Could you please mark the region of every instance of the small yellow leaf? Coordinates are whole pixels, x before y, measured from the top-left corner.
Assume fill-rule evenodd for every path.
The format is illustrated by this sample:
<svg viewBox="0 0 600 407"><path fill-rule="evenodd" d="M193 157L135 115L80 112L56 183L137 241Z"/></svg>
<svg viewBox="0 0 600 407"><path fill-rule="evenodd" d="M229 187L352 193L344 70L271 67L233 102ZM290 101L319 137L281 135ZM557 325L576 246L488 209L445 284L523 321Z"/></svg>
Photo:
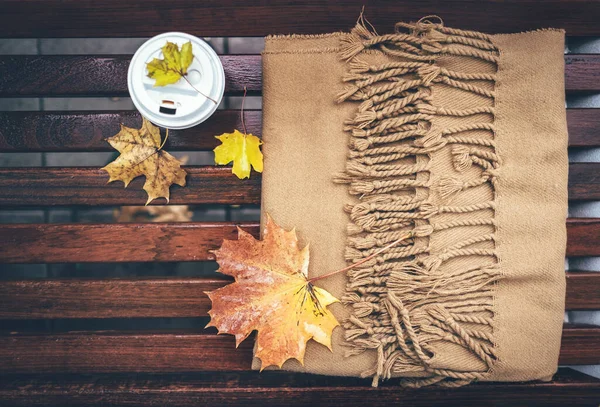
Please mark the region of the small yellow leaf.
<svg viewBox="0 0 600 407"><path fill-rule="evenodd" d="M225 240L220 249L214 252L220 267L219 272L235 277L235 282L207 294L213 303L209 313L211 320L207 326L215 326L220 332L235 335L237 347L254 329L258 331L256 339L256 355L261 361L261 370L270 365L281 367L286 360L294 358L303 363L307 343L311 338L331 349L331 337L333 329L339 324L335 317L326 307L338 300L327 291L315 286L307 279L309 258L308 246L300 249L295 231L286 231L280 227L268 216L263 241L256 240L252 235L238 228L238 240Z"/></svg>
<svg viewBox="0 0 600 407"><path fill-rule="evenodd" d="M160 149L161 143L161 138L159 129L143 117L142 127L138 130L121 125L121 130L114 136L107 139L108 143L122 154L102 169L108 172L110 177L108 182L119 180L124 182L126 188L135 177L146 175L146 181L143 188L148 194L146 205L156 198L164 197L169 202L169 188L174 183L184 187L186 183L186 173L181 167L181 163L174 157L165 151Z"/></svg>
<svg viewBox="0 0 600 407"><path fill-rule="evenodd" d="M258 172L262 172L263 168L263 156L259 146L262 144L259 138L251 134L245 134L235 129L233 133L226 133L219 136L214 136L223 143L214 149L215 157L215 163L219 165L225 165L233 161L233 167L232 171L237 177L241 179L250 177L251 167Z"/></svg>
<svg viewBox="0 0 600 407"><path fill-rule="evenodd" d="M164 59L155 58L150 62L146 64L147 66L148 77L155 79L155 86L163 86L175 83L183 76L187 74L187 71L193 60L192 46L191 42L183 44L180 51L176 43L167 42L165 46L163 46L162 51Z"/></svg>

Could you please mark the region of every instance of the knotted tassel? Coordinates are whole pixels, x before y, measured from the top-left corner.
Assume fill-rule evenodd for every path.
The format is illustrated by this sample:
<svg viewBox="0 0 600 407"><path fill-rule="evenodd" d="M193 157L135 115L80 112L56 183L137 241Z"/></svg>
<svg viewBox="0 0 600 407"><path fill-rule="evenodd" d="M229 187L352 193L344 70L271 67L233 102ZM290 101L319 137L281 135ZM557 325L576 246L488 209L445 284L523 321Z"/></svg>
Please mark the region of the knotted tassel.
<svg viewBox="0 0 600 407"><path fill-rule="evenodd" d="M344 88L344 90L339 93L336 98L336 103L341 103L354 96L359 90L360 89L356 86L352 85L353 86L348 86Z"/></svg>
<svg viewBox="0 0 600 407"><path fill-rule="evenodd" d="M361 40L355 35L350 35L340 38L340 52L339 54L341 59L348 61L350 60L363 51L365 47L362 40Z"/></svg>
<svg viewBox="0 0 600 407"><path fill-rule="evenodd" d="M352 305L355 316L359 318L368 316L374 313L379 311L380 308L377 304L369 302L360 302L352 304Z"/></svg>
<svg viewBox="0 0 600 407"><path fill-rule="evenodd" d="M417 74L423 79L423 86L429 86L440 74L442 69L435 65L426 65L421 67L417 70Z"/></svg>
<svg viewBox="0 0 600 407"><path fill-rule="evenodd" d="M346 165L346 172L351 175L354 176L368 176L371 172L371 170L369 166L360 163L355 161L348 161ZM351 142L355 143L356 139Z"/></svg>
<svg viewBox="0 0 600 407"><path fill-rule="evenodd" d="M376 120L381 119L376 111L370 109L359 113L356 116L354 120L354 124L360 128L362 128L361 129L370 125Z"/></svg>
<svg viewBox="0 0 600 407"><path fill-rule="evenodd" d="M346 230L348 235L352 236L353 235L357 235L365 231L364 230L362 227L361 227L353 223L349 223L347 226Z"/></svg>
<svg viewBox="0 0 600 407"><path fill-rule="evenodd" d="M413 229L412 235L415 237L425 237L429 236L433 233L434 229L432 225L426 224L425 225L421 225L417 226Z"/></svg>
<svg viewBox="0 0 600 407"><path fill-rule="evenodd" d="M471 167L472 163L470 152L469 148L465 146L461 145L457 145L452 148L453 163L454 167L457 171L462 172L467 170Z"/></svg>
<svg viewBox="0 0 600 407"><path fill-rule="evenodd" d="M435 273L439 267L442 263L442 259L438 256L430 255L421 260L422 263L426 270L430 273Z"/></svg>
<svg viewBox="0 0 600 407"><path fill-rule="evenodd" d="M371 147L372 143L370 139L368 138L352 138L349 143L350 147L355 150L358 151L364 151Z"/></svg>
<svg viewBox="0 0 600 407"><path fill-rule="evenodd" d="M419 211L425 220L439 213L439 211L438 207L429 202L425 202L419 207Z"/></svg>
<svg viewBox="0 0 600 407"><path fill-rule="evenodd" d="M357 73L366 73L370 71L370 67L369 64L364 61L357 58L356 58L351 61L350 61L349 65L352 72Z"/></svg>
<svg viewBox="0 0 600 407"><path fill-rule="evenodd" d="M451 197L462 190L463 186L462 182L456 178L452 177L441 178L438 185L438 190L440 195L443 199L447 199Z"/></svg>

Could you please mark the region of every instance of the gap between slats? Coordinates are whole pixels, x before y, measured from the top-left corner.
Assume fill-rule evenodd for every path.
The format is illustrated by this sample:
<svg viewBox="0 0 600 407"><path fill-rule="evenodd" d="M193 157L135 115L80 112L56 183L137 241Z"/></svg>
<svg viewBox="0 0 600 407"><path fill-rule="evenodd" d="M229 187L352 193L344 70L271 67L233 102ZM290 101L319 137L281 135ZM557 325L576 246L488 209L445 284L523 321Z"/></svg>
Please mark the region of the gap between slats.
<svg viewBox="0 0 600 407"><path fill-rule="evenodd" d="M118 133L121 123L129 127L139 128L141 124L141 117L136 111L72 112L49 112L0 112L0 152L97 152L114 151L104 139ZM218 110L209 120L198 126L188 129L171 131L165 149L169 151L194 151L211 150L220 144L214 136L235 129L242 129L240 110ZM567 109L567 117L570 147L600 147L600 109L589 109ZM258 110L246 110L244 114L245 125L248 132L258 136L261 135L262 112Z"/></svg>
<svg viewBox="0 0 600 407"><path fill-rule="evenodd" d="M53 55L38 56L18 55L0 56L0 97L47 97L70 96L128 96L127 73L131 55L103 56ZM242 94L245 86L250 95L260 94L262 90L262 61L260 55L221 55L226 78L226 93L230 95ZM565 58L565 87L567 92L591 92L600 90L600 55L590 54L567 54Z"/></svg>
<svg viewBox="0 0 600 407"><path fill-rule="evenodd" d="M127 188L123 188L123 183L119 181L107 183L108 177L106 172L96 167L39 167L34 168L0 168L0 206L7 207L44 206L143 205L148 197L142 187L145 177L137 177ZM170 190L170 204L259 204L261 197L261 175L254 171L249 179L240 180L231 173L230 167L201 166L184 167L188 173L186 187L172 186ZM574 163L569 165L569 179L568 192L570 201L587 201L600 199L600 163ZM159 206L165 203L165 199L157 199L152 203Z"/></svg>
<svg viewBox="0 0 600 407"><path fill-rule="evenodd" d="M210 252L221 246L223 239L237 239L237 225L254 236L259 236L259 223L199 223L152 223L88 224L6 224L0 225L0 263L138 262L161 262L214 260L214 254ZM600 218L574 218L567 220L567 256L600 256L600 247L597 243L600 234ZM122 249L135 242L135 251Z"/></svg>
<svg viewBox="0 0 600 407"><path fill-rule="evenodd" d="M154 332L77 332L62 334L43 335L17 334L0 336L0 373L53 373L132 372L231 371L247 371L251 365L253 343L253 339L245 340L236 350L234 336L184 331ZM559 361L560 365L600 364L600 327L566 324L563 331Z"/></svg>
<svg viewBox="0 0 600 407"><path fill-rule="evenodd" d="M49 319L82 318L194 318L207 316L211 304L205 292L219 289L232 281L223 275L211 278L148 278L95 280L87 279L0 281L0 319ZM600 273L587 272L567 272L566 310L589 310L600 309Z"/></svg>

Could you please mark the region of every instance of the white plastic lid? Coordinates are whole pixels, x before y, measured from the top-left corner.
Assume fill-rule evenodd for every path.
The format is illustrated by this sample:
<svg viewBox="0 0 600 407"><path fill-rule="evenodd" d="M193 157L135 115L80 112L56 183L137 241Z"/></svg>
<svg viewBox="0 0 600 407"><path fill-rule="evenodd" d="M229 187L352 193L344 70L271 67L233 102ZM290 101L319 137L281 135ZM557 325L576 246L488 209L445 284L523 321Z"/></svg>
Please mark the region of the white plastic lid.
<svg viewBox="0 0 600 407"><path fill-rule="evenodd" d="M131 61L128 72L128 86L130 95L134 104L140 113L153 123L164 128L181 129L192 127L204 121L214 113L222 99L225 87L225 77L223 67L219 58L213 49L204 41L194 36L178 32L171 32L158 35L145 42L136 52ZM146 64L156 58L163 59L162 48L168 41L177 44L180 48L186 42L191 41L194 58L188 69L187 79L192 83L194 87L217 102L215 103L196 91L184 78L180 79L177 83L159 87L154 86L155 80L147 76Z"/></svg>

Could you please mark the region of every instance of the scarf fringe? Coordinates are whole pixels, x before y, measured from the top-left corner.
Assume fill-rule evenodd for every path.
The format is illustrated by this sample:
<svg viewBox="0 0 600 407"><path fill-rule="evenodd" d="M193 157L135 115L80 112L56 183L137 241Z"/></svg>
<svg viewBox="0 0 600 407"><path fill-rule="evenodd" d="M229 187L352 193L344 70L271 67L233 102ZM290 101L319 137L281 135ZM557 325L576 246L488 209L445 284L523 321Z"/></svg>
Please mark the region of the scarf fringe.
<svg viewBox="0 0 600 407"><path fill-rule="evenodd" d="M482 202L467 206L437 206L428 201L429 191L436 189L442 198L448 199L462 191L488 183L494 186L500 164L493 138L470 138L465 133L476 130L494 133L494 123L482 122L432 132L431 121L436 115L462 117L478 115L495 115L493 106L479 106L462 110L432 105L431 85L442 84L494 100L494 91L479 85L482 81L495 82L495 75L487 73L467 73L446 69L435 64L438 58L445 55L463 56L498 64L498 51L487 34L444 27L439 17L428 16L415 23L397 23L393 34L380 35L368 28L362 15L350 35L341 38L339 56L348 62L349 70L342 80L348 84L337 98L337 102L359 102L355 116L346 121L344 129L350 133L350 151L345 173L336 174L333 181L348 185L349 193L360 197L360 202L345 207L350 219L345 257L351 263L358 261L410 231L414 238L383 253L349 273L349 280L343 302L352 308L353 314L344 324L350 356L374 349L377 355L376 365L363 373L363 377L373 377L373 385L399 374L415 373L424 377L402 380L402 385L409 387L432 385L457 387L482 378L486 372L435 368L431 363L435 353L433 343L446 342L460 346L478 358L490 370L496 359L493 337L493 287L500 277L495 250L475 248L476 243L495 241L493 233L471 236L435 254L430 253L428 244L414 244L439 231L461 226L495 225L493 218L431 223L429 218L440 213L473 213L494 208L494 202ZM449 147L454 167L460 174L476 166L482 168L479 179L466 182L454 177L443 178L434 186L429 180L431 153ZM440 270L445 261L462 256L486 256L494 260L488 265L450 272ZM373 49L393 58L393 62L371 66L360 54ZM413 159L413 163L396 163L407 157Z"/></svg>

